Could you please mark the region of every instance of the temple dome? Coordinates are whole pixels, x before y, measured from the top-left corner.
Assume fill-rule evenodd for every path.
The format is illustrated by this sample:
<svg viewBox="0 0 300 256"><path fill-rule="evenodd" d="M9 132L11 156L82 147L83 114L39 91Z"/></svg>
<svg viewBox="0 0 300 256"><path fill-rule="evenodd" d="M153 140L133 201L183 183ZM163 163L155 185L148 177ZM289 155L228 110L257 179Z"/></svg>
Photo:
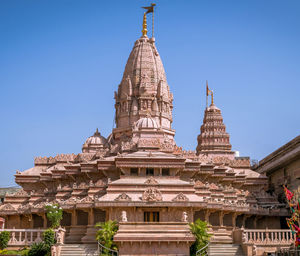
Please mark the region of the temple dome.
<svg viewBox="0 0 300 256"><path fill-rule="evenodd" d="M138 129L158 129L159 127L156 121L152 118L148 116L143 118L142 118L137 121L136 124L135 124Z"/></svg>
<svg viewBox="0 0 300 256"><path fill-rule="evenodd" d="M92 152L94 152L98 150L99 149L103 149L107 142L106 138L102 136L101 135L97 128L95 133L87 139L83 145L82 149L83 153Z"/></svg>

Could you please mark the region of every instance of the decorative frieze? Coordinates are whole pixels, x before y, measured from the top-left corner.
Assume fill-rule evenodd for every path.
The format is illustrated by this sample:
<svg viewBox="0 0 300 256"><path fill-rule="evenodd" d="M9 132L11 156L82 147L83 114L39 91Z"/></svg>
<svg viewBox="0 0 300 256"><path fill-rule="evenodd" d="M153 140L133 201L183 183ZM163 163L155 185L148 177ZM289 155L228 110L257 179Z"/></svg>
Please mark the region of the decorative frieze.
<svg viewBox="0 0 300 256"><path fill-rule="evenodd" d="M147 189L146 190L143 194L142 197L143 202L144 201L153 202L162 201L162 195L160 191L156 188L155 187L151 187Z"/></svg>
<svg viewBox="0 0 300 256"><path fill-rule="evenodd" d="M123 193L119 195L119 196L115 198L115 201L131 201L132 200L130 196L129 196L125 193L123 191Z"/></svg>

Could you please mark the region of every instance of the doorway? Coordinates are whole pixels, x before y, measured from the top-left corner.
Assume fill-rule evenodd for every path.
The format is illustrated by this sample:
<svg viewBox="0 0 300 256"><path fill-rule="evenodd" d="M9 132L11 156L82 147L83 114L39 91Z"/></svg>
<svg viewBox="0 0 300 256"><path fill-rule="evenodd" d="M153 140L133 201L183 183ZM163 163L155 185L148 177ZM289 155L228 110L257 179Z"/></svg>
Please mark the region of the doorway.
<svg viewBox="0 0 300 256"><path fill-rule="evenodd" d="M159 212L150 212L146 211L148 212L144 212L144 222L159 222Z"/></svg>

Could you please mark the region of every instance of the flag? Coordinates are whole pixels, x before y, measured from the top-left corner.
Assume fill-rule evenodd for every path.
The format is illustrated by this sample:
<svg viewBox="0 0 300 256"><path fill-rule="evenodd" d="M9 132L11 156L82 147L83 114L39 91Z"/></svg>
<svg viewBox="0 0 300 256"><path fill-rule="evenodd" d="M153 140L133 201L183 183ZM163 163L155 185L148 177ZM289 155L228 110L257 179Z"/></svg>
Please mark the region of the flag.
<svg viewBox="0 0 300 256"><path fill-rule="evenodd" d="M208 83L206 80L206 96L207 96L211 95L212 91L208 88Z"/></svg>
<svg viewBox="0 0 300 256"><path fill-rule="evenodd" d="M151 13L155 12L154 11L154 6L157 4L152 3L151 6L145 7L141 7L147 10L146 14Z"/></svg>
<svg viewBox="0 0 300 256"><path fill-rule="evenodd" d="M289 201L293 198L294 194L285 187L287 186L284 186L284 189L287 200Z"/></svg>

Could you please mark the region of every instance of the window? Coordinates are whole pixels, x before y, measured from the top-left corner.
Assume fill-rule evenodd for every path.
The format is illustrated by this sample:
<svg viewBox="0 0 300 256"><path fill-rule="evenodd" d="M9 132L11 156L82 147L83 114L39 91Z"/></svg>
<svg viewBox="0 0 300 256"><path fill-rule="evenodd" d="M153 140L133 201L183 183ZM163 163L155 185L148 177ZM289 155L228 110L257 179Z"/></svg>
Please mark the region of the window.
<svg viewBox="0 0 300 256"><path fill-rule="evenodd" d="M130 175L133 176L137 176L138 174L138 168L131 168L130 171Z"/></svg>
<svg viewBox="0 0 300 256"><path fill-rule="evenodd" d="M169 176L170 175L169 168L163 168L162 171L162 176Z"/></svg>
<svg viewBox="0 0 300 256"><path fill-rule="evenodd" d="M146 175L149 176L153 176L154 174L154 169L152 168L146 168Z"/></svg>
<svg viewBox="0 0 300 256"><path fill-rule="evenodd" d="M159 222L159 212L144 212L144 222Z"/></svg>

